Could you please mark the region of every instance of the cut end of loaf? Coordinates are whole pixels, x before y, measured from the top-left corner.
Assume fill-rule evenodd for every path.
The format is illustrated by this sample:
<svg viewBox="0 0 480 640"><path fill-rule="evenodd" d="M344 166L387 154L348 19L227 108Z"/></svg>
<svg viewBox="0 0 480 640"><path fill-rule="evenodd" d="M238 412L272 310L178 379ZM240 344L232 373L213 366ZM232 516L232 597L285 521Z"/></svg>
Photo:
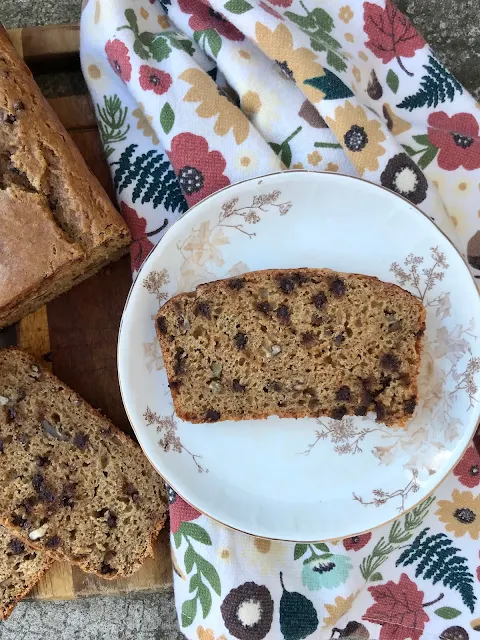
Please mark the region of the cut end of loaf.
<svg viewBox="0 0 480 640"><path fill-rule="evenodd" d="M365 275L336 273L326 269L293 269L251 272L240 277L204 284L193 293L176 295L158 312L156 330L162 349L176 413L180 418L195 423L266 418L271 415L294 418L327 416L338 420L346 416L365 416L373 411L377 421L392 426L404 426L411 418L417 405L417 383L426 313L420 301L398 286Z"/></svg>
<svg viewBox="0 0 480 640"><path fill-rule="evenodd" d="M25 544L58 559L78 564L84 571L95 573L106 579L128 576L135 572L152 552L152 544L167 518L167 504L163 482L135 443L91 407L72 390L19 349L0 350L0 522Z"/></svg>

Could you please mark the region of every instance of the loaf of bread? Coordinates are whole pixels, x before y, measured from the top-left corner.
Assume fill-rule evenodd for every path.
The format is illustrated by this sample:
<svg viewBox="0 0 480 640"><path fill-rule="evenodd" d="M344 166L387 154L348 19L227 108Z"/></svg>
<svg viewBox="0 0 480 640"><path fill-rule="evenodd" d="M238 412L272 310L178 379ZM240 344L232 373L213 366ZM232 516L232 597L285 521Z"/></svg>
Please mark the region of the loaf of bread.
<svg viewBox="0 0 480 640"><path fill-rule="evenodd" d="M0 225L1 229L0 256L0 328L14 322L92 274L105 264L119 257L126 252L130 239L128 228L109 200L106 194L86 165L81 155L36 85L29 70L18 57L5 31L0 24Z"/></svg>
<svg viewBox="0 0 480 640"><path fill-rule="evenodd" d="M0 617L3 621L8 618L16 603L28 593L54 561L47 554L34 550L10 533L4 528L0 526Z"/></svg>
<svg viewBox="0 0 480 640"><path fill-rule="evenodd" d="M52 374L38 366L30 356L18 349L0 350L0 522L25 543L54 557L78 564L84 571L93 572L107 579L131 575L152 551L152 542L165 522L167 507L163 482L136 444L91 407Z"/></svg>
<svg viewBox="0 0 480 640"><path fill-rule="evenodd" d="M183 419L192 422L207 422L264 418L271 415L294 418L328 416L338 420L347 415L362 416L374 411L378 422L401 426L414 414L417 400L417 379L426 313L420 301L403 289L368 276L338 273L319 269L253 271L243 276L202 285L194 292L176 295L160 309L156 322L156 330L161 345L176 413Z"/></svg>

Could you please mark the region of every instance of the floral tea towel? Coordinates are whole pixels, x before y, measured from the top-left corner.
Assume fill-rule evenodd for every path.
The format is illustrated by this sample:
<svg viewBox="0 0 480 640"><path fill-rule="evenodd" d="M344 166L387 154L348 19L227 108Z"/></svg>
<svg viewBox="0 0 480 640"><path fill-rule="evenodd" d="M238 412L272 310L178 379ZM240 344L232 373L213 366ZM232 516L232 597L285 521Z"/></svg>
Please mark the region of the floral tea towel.
<svg viewBox="0 0 480 640"><path fill-rule="evenodd" d="M468 260L474 276L480 279L480 107L437 59L422 37L390 0L159 0L86 0L82 17L81 50L83 68L95 105L101 135L122 212L133 233L132 268L135 275L150 250L170 225L202 198L238 180L284 169L342 172L376 182L408 198L441 227ZM395 640L418 639L464 640L480 638L480 457L472 445L456 468L428 499L394 522L362 535L327 543L297 544L259 539L229 530L198 513L170 489L171 541L179 625L186 638L198 640L288 640L337 638ZM468 343L458 328L442 342L453 365L466 353ZM214 246L202 239L192 248L199 263L219 259ZM472 362L469 383L473 389L480 362ZM377 504L396 497L377 492ZM442 304L436 313L450 315L448 304Z"/></svg>

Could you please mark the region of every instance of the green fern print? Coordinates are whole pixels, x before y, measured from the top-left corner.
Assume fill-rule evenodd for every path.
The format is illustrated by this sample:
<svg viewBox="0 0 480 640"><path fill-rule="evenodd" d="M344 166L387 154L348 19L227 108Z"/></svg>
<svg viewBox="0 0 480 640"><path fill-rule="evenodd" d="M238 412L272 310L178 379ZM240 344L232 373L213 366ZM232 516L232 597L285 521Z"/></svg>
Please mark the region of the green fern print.
<svg viewBox="0 0 480 640"><path fill-rule="evenodd" d="M439 103L447 102L447 98L451 103L457 93L463 94L463 89L461 85L433 56L429 56L429 64L423 67L428 73L422 77L419 90L414 94L406 97L397 107L412 111L416 108L427 106L430 107L437 107Z"/></svg>
<svg viewBox="0 0 480 640"><path fill-rule="evenodd" d="M391 553L400 547L406 542L412 538L414 534L414 530L420 526L427 515L430 507L435 500L435 497L430 496L405 515L403 522L399 520L394 521L392 525L387 540L382 536L375 546L371 553L363 560L360 566L361 574L365 581L376 581L384 579L378 571L381 565L387 560Z"/></svg>
<svg viewBox="0 0 480 640"><path fill-rule="evenodd" d="M161 153L154 149L134 157L138 144L132 144L125 148L117 162L111 164L117 167L114 174L114 187L118 194L128 187L134 185L131 197L134 203L141 198L141 204L152 203L154 209L162 204L167 211L184 213L188 207L175 174L168 159Z"/></svg>
<svg viewBox="0 0 480 640"><path fill-rule="evenodd" d="M211 609L212 601L211 588L217 595L221 596L221 584L219 575L215 567L195 550L192 540L208 546L213 545L210 536L206 530L195 523L186 521L181 524L177 532L173 534L176 549L181 546L183 540L188 544L184 556L185 571L190 577L189 590L193 597L183 602L181 616L182 627L187 627L192 624L196 616L199 602L201 607L203 618L207 617Z"/></svg>
<svg viewBox="0 0 480 640"><path fill-rule="evenodd" d="M416 577L422 576L425 580L432 580L433 584L442 581L444 586L456 589L459 593L463 602L473 613L477 597L473 589L474 578L467 565L467 559L457 554L459 549L453 546L453 542L443 533L427 536L429 529L428 527L421 531L412 543L402 553L396 562L396 566L402 565L407 566L419 561L415 573Z"/></svg>
<svg viewBox="0 0 480 640"><path fill-rule="evenodd" d="M116 94L112 96L104 96L104 104L102 108L97 102L98 126L107 159L114 150L113 144L120 142L125 141L128 133L130 129L130 125L125 126L128 111L128 107L122 107L120 98Z"/></svg>
<svg viewBox="0 0 480 640"><path fill-rule="evenodd" d="M133 48L134 52L143 60L147 60L151 58L159 62L169 57L173 48L185 51L188 55L193 56L195 50L190 40L183 37L179 32L171 30L158 33L154 33L146 31L140 32L136 15L134 10L129 7L124 13L127 24L117 28L117 31L124 30L131 30L135 38Z"/></svg>
<svg viewBox="0 0 480 640"><path fill-rule="evenodd" d="M334 38L330 34L334 26L334 22L332 18L324 9L317 7L310 12L302 1L299 2L306 14L305 16L288 11L284 14L290 21L296 25L310 37L310 45L314 51L323 52L327 52L327 63L338 72L345 71L347 67L342 50L341 44Z"/></svg>

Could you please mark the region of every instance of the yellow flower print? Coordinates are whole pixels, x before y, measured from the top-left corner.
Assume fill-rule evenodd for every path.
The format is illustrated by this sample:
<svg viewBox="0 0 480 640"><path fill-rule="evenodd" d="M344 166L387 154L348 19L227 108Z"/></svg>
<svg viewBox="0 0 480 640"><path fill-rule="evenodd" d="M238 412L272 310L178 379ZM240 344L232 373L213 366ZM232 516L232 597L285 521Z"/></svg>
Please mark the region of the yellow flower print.
<svg viewBox="0 0 480 640"><path fill-rule="evenodd" d="M96 65L92 64L88 66L88 74L90 78L94 79L98 79L102 76L100 68Z"/></svg>
<svg viewBox="0 0 480 640"><path fill-rule="evenodd" d="M307 157L308 161L311 165L316 166L322 161L322 157L319 153L319 152L315 150L311 153L307 155Z"/></svg>
<svg viewBox="0 0 480 640"><path fill-rule="evenodd" d="M452 531L456 537L461 537L468 533L473 540L478 540L480 535L480 495L475 495L470 491L461 492L455 488L452 494L452 501L446 500L442 500L438 501L438 509L435 513L444 524L447 531Z"/></svg>
<svg viewBox="0 0 480 640"><path fill-rule="evenodd" d="M352 33L345 33L345 37L344 35L346 41L352 43L354 42L354 37Z"/></svg>
<svg viewBox="0 0 480 640"><path fill-rule="evenodd" d="M381 130L380 122L376 120L369 120L365 111L360 106L356 107L347 100L344 107L340 106L335 109L335 118L325 117L326 121L344 147L346 153L356 168L361 177L366 170L374 171L379 167L378 158L385 154L385 149L379 144L385 140L385 136Z"/></svg>
<svg viewBox="0 0 480 640"><path fill-rule="evenodd" d="M352 71L354 77L357 83L360 83L361 79L361 74L359 69L355 66L353 66Z"/></svg>
<svg viewBox="0 0 480 640"><path fill-rule="evenodd" d="M236 157L236 165L239 170L245 172L251 172L255 170L258 163L256 154L249 150L244 148L240 151L239 151Z"/></svg>
<svg viewBox="0 0 480 640"><path fill-rule="evenodd" d="M335 163L330 162L327 164L326 171L333 172L338 172L339 168L339 165Z"/></svg>
<svg viewBox="0 0 480 640"><path fill-rule="evenodd" d="M324 69L317 61L315 54L309 49L302 47L294 49L292 34L284 24L279 24L273 31L258 21L255 26L255 37L258 44L266 55L277 62L284 72L296 82L306 96L311 102L318 103L323 99L325 94L321 91L311 86L304 84L305 80L325 75Z"/></svg>
<svg viewBox="0 0 480 640"><path fill-rule="evenodd" d="M294 164L290 167L293 169L304 169L303 163L299 162Z"/></svg>
<svg viewBox="0 0 480 640"><path fill-rule="evenodd" d="M158 16L157 19L158 24L164 29L166 29L171 25L170 21L167 16Z"/></svg>
<svg viewBox="0 0 480 640"><path fill-rule="evenodd" d="M349 23L354 16L354 14L350 6L346 5L341 7L338 15L339 19L343 21L345 24Z"/></svg>
<svg viewBox="0 0 480 640"><path fill-rule="evenodd" d="M223 635L219 636L215 639L215 635L213 630L209 629L205 629L201 626L197 626L197 634L198 640L223 640L227 640L225 636Z"/></svg>
<svg viewBox="0 0 480 640"><path fill-rule="evenodd" d="M259 111L262 105L261 100L257 92L249 90L242 96L241 100L241 104L242 110L247 116L251 116Z"/></svg>
<svg viewBox="0 0 480 640"><path fill-rule="evenodd" d="M214 126L214 132L220 136L224 136L232 129L237 144L241 143L248 137L249 129L249 122L246 116L224 96L219 94L216 84L206 73L199 69L190 68L184 71L178 78L190 84L192 87L188 90L183 99L186 102L200 102L195 112L202 118L209 118L218 116Z"/></svg>

